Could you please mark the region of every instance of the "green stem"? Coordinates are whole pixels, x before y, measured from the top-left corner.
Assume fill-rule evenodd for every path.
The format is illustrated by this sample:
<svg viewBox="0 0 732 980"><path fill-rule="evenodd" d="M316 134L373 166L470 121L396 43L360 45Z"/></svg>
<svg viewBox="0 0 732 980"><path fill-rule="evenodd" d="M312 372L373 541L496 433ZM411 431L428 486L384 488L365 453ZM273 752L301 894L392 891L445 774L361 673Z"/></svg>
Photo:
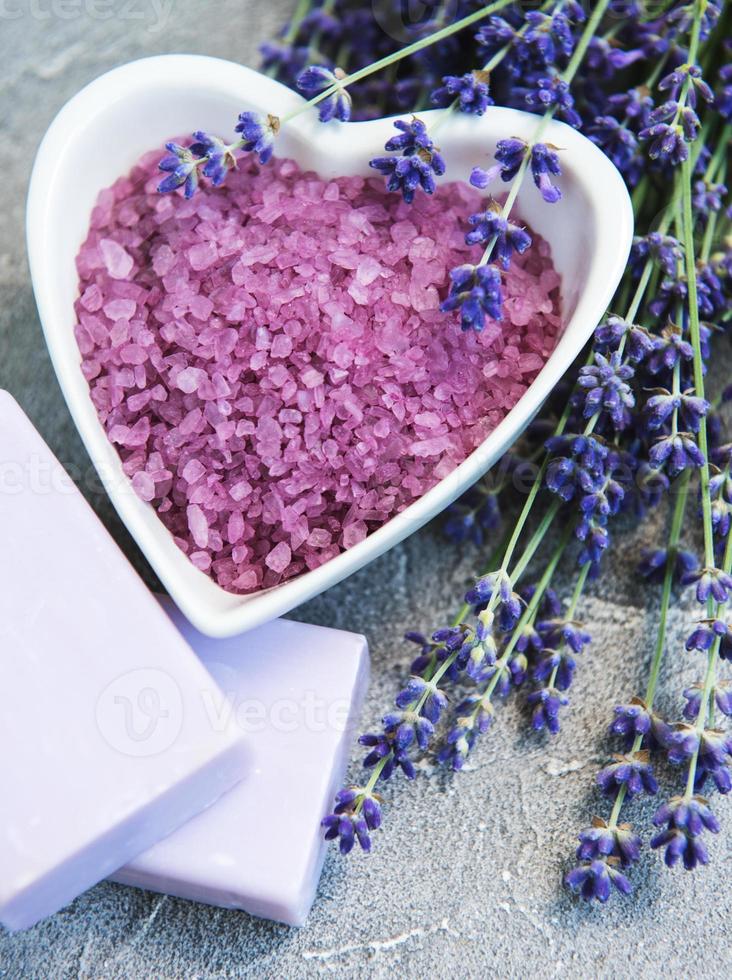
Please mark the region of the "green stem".
<svg viewBox="0 0 732 980"><path fill-rule="evenodd" d="M668 542L667 559L661 598L661 608L653 658L644 700L649 709L653 706L665 646L668 611L670 604L677 549L680 540L684 517L689 494L690 475L687 470L680 479L679 490L674 506Z"/></svg>
<svg viewBox="0 0 732 980"><path fill-rule="evenodd" d="M701 348L700 324L692 209L692 190L693 172L690 157L682 165L682 205L688 298L690 335L694 351L693 362L693 375L696 395L702 399L705 395L704 367ZM711 503L709 492L710 474L708 459L708 445L706 419L702 417L699 432L699 448L705 459L700 474L702 512L704 536L705 564L707 568L714 568L714 548Z"/></svg>
<svg viewBox="0 0 732 980"><path fill-rule="evenodd" d="M717 140L717 145L714 153L710 160L703 179L707 182L713 182L716 178L724 163L729 150L732 139L732 123L726 123L719 134Z"/></svg>
<svg viewBox="0 0 732 980"><path fill-rule="evenodd" d="M674 505L671 526L668 539L668 548L661 600L661 606L654 650L649 677L644 700L647 707L651 710L655 696L666 643L667 621L671 598L677 546L680 540L681 530L689 492L690 477L688 470L681 478L679 492ZM614 803L609 819L609 826L612 830L617 826L620 813L627 791L626 785L622 784ZM629 754L633 755L641 749L644 735L636 735Z"/></svg>
<svg viewBox="0 0 732 980"><path fill-rule="evenodd" d="M721 641L721 637L717 636L708 654L700 708L695 727L696 734L700 738L705 730L707 719L711 712L712 694L716 679L716 669ZM690 760L685 793L685 798L690 798L693 794L699 755L699 747ZM727 537L722 567L725 572L729 573L732 569L732 532ZM713 615L719 617L726 606L726 601L716 605Z"/></svg>
<svg viewBox="0 0 732 980"><path fill-rule="evenodd" d="M609 5L610 0L602 0L594 6L592 13L585 26L583 32L566 69L559 77L570 85L581 64L586 52Z"/></svg>
<svg viewBox="0 0 732 980"><path fill-rule="evenodd" d="M698 397L705 398L704 368L701 346L692 203L693 166L690 154L682 165L682 208L688 293L690 335L693 347L693 371L695 391ZM715 567L711 498L709 490L710 480L706 418L702 415L699 432L699 447L704 459L700 474L702 514L704 538L705 566L710 569ZM697 721L697 733L703 732L706 721L708 699L715 682L719 637L709 651L704 684L704 694ZM689 61L694 64L698 53L702 12L706 6L706 0L696 0L689 56ZM688 799L693 793L699 750L698 748L690 761L685 795ZM725 552L725 566L732 558L732 535L729 535ZM711 594L707 603L707 610L710 618L714 615L714 602Z"/></svg>
<svg viewBox="0 0 732 980"><path fill-rule="evenodd" d="M582 566L581 570L576 580L572 595L566 614L566 620L573 620L575 616L577 607L587 581L591 566L589 562ZM558 672L560 667L559 662L553 669L548 682L548 687L553 688L555 687Z"/></svg>
<svg viewBox="0 0 732 980"><path fill-rule="evenodd" d="M550 561L536 586L531 598L518 622L514 628L510 639L503 653L496 663L494 672L484 692L484 696L490 699L500 679L502 670L508 662L524 629L535 617L546 590L549 586L561 558L569 542L573 528L568 524L563 533L561 539Z"/></svg>
<svg viewBox="0 0 732 980"><path fill-rule="evenodd" d="M292 44L296 37L300 27L311 6L311 0L299 0L294 12L287 31L283 39L285 44Z"/></svg>

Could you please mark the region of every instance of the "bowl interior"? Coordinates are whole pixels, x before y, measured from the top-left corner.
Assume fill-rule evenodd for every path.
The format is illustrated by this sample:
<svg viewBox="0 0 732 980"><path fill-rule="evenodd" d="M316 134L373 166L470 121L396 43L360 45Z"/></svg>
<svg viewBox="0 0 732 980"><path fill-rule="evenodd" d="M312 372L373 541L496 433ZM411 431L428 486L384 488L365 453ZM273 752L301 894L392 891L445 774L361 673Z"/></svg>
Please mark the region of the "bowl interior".
<svg viewBox="0 0 732 980"><path fill-rule="evenodd" d="M415 530L467 489L504 452L526 426L593 330L620 279L632 237L632 214L622 179L599 150L568 127L553 122L544 139L563 148L562 205L547 206L530 180L524 183L517 206L520 216L551 244L554 263L562 277L562 304L566 327L555 351L521 402L474 453L440 484L361 543L315 570L266 592L239 597L226 592L188 562L154 512L135 495L93 409L73 333L74 303L78 293L75 257L88 232L89 217L99 192L128 171L144 152L162 146L165 140L201 127L228 137L239 112L246 108L283 115L302 102L299 96L265 76L231 63L195 56L165 56L132 63L93 82L62 110L46 136L36 160L28 203L28 244L34 286L46 337L63 392L88 450L119 513L177 603L199 629L212 635L227 635L247 629L289 609L346 576ZM369 173L368 160L382 151L384 141L393 130L391 120L322 126L309 112L282 129L276 151L325 177ZM440 129L439 139L451 179L466 179L474 164L488 165L498 139L514 136L531 137L537 118L509 109L493 108L479 119L455 115Z"/></svg>

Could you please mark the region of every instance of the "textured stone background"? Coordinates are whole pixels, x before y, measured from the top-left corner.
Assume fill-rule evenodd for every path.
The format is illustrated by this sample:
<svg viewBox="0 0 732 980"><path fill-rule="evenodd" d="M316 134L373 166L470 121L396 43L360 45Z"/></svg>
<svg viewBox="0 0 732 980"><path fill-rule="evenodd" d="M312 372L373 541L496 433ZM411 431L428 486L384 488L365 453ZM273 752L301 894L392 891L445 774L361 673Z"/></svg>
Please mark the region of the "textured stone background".
<svg viewBox="0 0 732 980"><path fill-rule="evenodd" d="M100 885L40 927L12 937L0 930L0 978L54 978L304 977L319 974L359 975L601 977L730 976L732 961L727 933L732 907L728 868L732 853L732 815L726 801L714 801L726 832L711 844L712 865L693 874L665 871L655 855L646 854L636 874L633 901L613 900L605 910L582 908L558 887L578 829L598 805L592 777L608 746L602 735L612 704L642 688L650 648L657 593L639 587L632 570L648 528L619 535L611 570L592 590L582 609L595 637L589 654L583 659L562 734L553 741L526 734L526 717L518 704L509 705L465 772L456 778L426 770L414 784L396 781L388 791L386 825L370 857L329 855L317 902L306 927L298 930L109 884ZM41 336L22 243L24 199L33 153L48 123L66 99L101 72L135 57L170 51L202 52L255 64L256 43L272 34L293 0L174 0L166 2L111 0L112 18L90 0L10 0L0 7L0 289L0 380L19 400L64 463L76 475L98 511L144 574L153 579L104 499L90 490L89 464L61 398ZM403 676L406 653L399 637L407 626L429 629L449 618L480 560L474 551L445 546L433 526L295 614L308 621L366 632L373 651L373 680L364 725L376 723ZM667 665L659 703L675 706L684 681L696 679L694 665L682 649L688 599L674 608ZM636 805L631 810L647 835L652 805Z"/></svg>

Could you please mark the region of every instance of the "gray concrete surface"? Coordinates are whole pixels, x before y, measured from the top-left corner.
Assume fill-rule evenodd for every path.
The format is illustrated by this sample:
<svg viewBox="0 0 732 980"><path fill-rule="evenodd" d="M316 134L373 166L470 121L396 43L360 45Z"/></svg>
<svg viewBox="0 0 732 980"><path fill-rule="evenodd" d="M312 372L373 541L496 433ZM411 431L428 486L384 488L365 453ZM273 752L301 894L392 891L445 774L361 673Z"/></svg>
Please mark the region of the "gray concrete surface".
<svg viewBox="0 0 732 980"><path fill-rule="evenodd" d="M668 871L648 852L633 877L637 889L632 901L613 900L605 910L582 908L558 887L578 829L599 805L591 780L606 751L603 730L614 702L641 689L650 652L657 592L639 587L632 570L648 528L620 536L609 573L592 590L582 609L596 639L582 662L562 734L552 741L526 733L526 716L516 703L508 707L463 774L453 777L427 768L412 785L400 780L388 788L385 825L370 856L329 854L315 907L306 928L295 930L224 911L107 884L96 887L63 912L23 935L0 934L0 977L13 980L83 978L183 978L352 976L553 977L727 977L732 971L727 933L732 907L729 872L732 849L731 802L714 801L725 831L711 846L712 865L693 874ZM0 380L20 401L149 582L155 582L103 497L94 492L89 465L57 387L38 324L24 252L22 211L32 155L47 124L65 100L100 72L130 59L159 52L195 50L255 64L256 42L272 33L291 1L172 0L172 7L147 0L111 0L109 7L84 0L10 0L0 7ZM444 545L435 525L294 614L306 620L367 633L373 652L373 680L363 722L375 725L402 678L407 654L399 636L408 625L428 630L451 615L479 560L474 550ZM661 703L675 706L684 680L695 680L695 665L682 649L688 601L674 608L668 662L661 688ZM647 836L652 804L630 808Z"/></svg>

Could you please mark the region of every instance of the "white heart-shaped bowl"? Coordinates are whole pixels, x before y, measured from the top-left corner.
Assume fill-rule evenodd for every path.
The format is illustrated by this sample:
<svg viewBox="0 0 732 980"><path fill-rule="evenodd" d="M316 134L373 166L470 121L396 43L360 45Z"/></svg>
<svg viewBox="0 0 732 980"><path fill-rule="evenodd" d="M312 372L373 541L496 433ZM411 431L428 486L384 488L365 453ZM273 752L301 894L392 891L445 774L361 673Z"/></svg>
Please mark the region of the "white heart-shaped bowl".
<svg viewBox="0 0 732 980"><path fill-rule="evenodd" d="M542 138L562 148L562 203L547 206L530 180L525 181L518 200L518 213L551 244L554 263L562 277L562 306L566 325L555 351L520 401L481 445L446 479L356 546L315 569L270 590L243 596L227 593L188 561L150 506L135 496L92 405L73 331L78 284L74 260L88 232L90 215L98 193L130 170L144 152L162 146L165 139L202 128L228 137L240 110L251 109L283 116L304 102L299 95L275 81L238 64L200 56L172 55L139 60L107 73L83 89L57 115L39 149L33 171L27 207L27 242L34 289L48 347L69 409L115 508L175 601L196 627L210 636L228 636L250 629L291 609L351 574L416 530L469 488L515 441L583 347L602 316L620 280L633 238L632 207L623 181L608 159L588 140L562 123L552 122ZM385 139L393 133L392 119L353 123L319 123L315 112L307 112L282 128L275 151L324 176L370 174L368 160L382 152ZM455 113L439 128L439 140L450 179L467 179L473 165L487 165L499 139L515 136L531 140L538 117L497 106L478 118ZM428 121L435 110L419 114Z"/></svg>

